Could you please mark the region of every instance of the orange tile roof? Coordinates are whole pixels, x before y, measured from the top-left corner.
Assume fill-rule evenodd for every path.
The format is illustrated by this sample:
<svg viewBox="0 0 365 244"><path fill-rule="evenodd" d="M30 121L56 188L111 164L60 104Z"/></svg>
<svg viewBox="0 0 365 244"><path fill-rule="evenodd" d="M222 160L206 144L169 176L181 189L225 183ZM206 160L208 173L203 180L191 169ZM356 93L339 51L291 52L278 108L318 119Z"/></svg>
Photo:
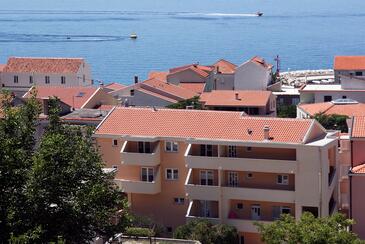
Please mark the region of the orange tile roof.
<svg viewBox="0 0 365 244"><path fill-rule="evenodd" d="M213 66L217 69L218 67L219 72L225 74L231 74L235 73L236 65L230 62L223 59L220 59L220 60L213 64Z"/></svg>
<svg viewBox="0 0 365 244"><path fill-rule="evenodd" d="M162 81L166 81L167 79L168 72L164 71L151 71L148 75L148 79L154 78L158 79Z"/></svg>
<svg viewBox="0 0 365 244"><path fill-rule="evenodd" d="M226 107L232 106L255 107L262 107L266 106L269 101L271 94L272 96L272 91L265 91L243 90L214 90L210 92L206 92L201 95L200 100L207 106L228 106ZM236 94L238 94L238 101L236 98Z"/></svg>
<svg viewBox="0 0 365 244"><path fill-rule="evenodd" d="M7 64L0 64L0 71L1 73L4 69L6 65Z"/></svg>
<svg viewBox="0 0 365 244"><path fill-rule="evenodd" d="M125 85L119 83L113 82L114 83L110 83L104 86L106 88L110 89L114 91L119 90L126 87Z"/></svg>
<svg viewBox="0 0 365 244"><path fill-rule="evenodd" d="M353 121L351 133L351 137L354 138L365 138L365 116L355 116L353 119Z"/></svg>
<svg viewBox="0 0 365 244"><path fill-rule="evenodd" d="M51 86L37 86L30 89L37 89L37 99L46 99L50 97L57 97L63 102L74 108L78 109L82 107L89 98L95 93L98 88L94 87L71 87ZM31 95L29 91L22 97L27 98Z"/></svg>
<svg viewBox="0 0 365 244"><path fill-rule="evenodd" d="M365 70L365 56L335 56L334 63L334 69L337 70Z"/></svg>
<svg viewBox="0 0 365 244"><path fill-rule="evenodd" d="M192 64L194 65L189 65L176 68L170 69L170 71L169 75L175 74L186 70L190 70L198 74L203 77L205 77L209 76L209 72L213 70L213 68L206 66L196 65Z"/></svg>
<svg viewBox="0 0 365 244"><path fill-rule="evenodd" d="M303 104L298 105L298 107L307 113L311 116L313 116L318 113L323 113L327 115L336 114L341 115L345 115L349 117L356 116L365 116L365 104L363 103L351 104L335 104L331 102L323 102L325 103Z"/></svg>
<svg viewBox="0 0 365 244"><path fill-rule="evenodd" d="M147 90L151 90L147 88L151 87L154 88L155 92L157 92L156 89L161 91L183 99L188 99L198 95L196 92L192 91L176 85L172 84L153 78L140 83L141 87Z"/></svg>
<svg viewBox="0 0 365 244"><path fill-rule="evenodd" d="M80 67L83 63L85 59L79 58L44 58L22 57L10 57L3 71L4 72L27 73L47 73L64 74L77 73Z"/></svg>
<svg viewBox="0 0 365 244"><path fill-rule="evenodd" d="M172 103L176 103L180 101L176 99L174 99L172 98L158 93L156 92L150 91L146 89L142 88L139 88L138 91L142 92L149 95L156 97L161 99Z"/></svg>
<svg viewBox="0 0 365 244"><path fill-rule="evenodd" d="M271 142L298 143L303 143L303 139L316 122L310 119L292 119L272 118L241 116L240 112L215 111L201 110L185 110L142 108L120 107L116 107L95 131L95 135L116 135L121 136L125 135L153 137L164 137L187 138L218 140L253 141L264 141L264 126L270 126L270 132ZM317 127L322 130L320 126Z"/></svg>
<svg viewBox="0 0 365 244"><path fill-rule="evenodd" d="M206 83L187 82L183 82L179 83L179 85L180 86L188 90L190 90L198 94L199 94L203 93L206 85Z"/></svg>
<svg viewBox="0 0 365 244"><path fill-rule="evenodd" d="M273 66L272 64L266 63L266 62L262 57L256 56L254 57L250 60L262 66L267 69L271 69Z"/></svg>
<svg viewBox="0 0 365 244"><path fill-rule="evenodd" d="M361 165L356 166L351 169L351 173L356 174L365 174L365 164L361 164Z"/></svg>

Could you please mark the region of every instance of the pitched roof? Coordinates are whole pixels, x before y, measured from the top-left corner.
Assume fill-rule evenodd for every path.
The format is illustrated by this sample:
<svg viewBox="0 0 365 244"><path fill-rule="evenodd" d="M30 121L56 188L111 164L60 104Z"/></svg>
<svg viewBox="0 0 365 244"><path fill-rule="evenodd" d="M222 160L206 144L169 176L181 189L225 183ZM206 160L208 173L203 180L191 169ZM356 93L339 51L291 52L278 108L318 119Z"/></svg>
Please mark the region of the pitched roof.
<svg viewBox="0 0 365 244"><path fill-rule="evenodd" d="M0 64L0 72L3 72L4 68L5 68L6 64Z"/></svg>
<svg viewBox="0 0 365 244"><path fill-rule="evenodd" d="M84 59L80 58L45 58L23 57L10 57L3 71L4 72L27 73L47 73L64 74L77 73L80 67L84 63Z"/></svg>
<svg viewBox="0 0 365 244"><path fill-rule="evenodd" d="M262 57L256 56L252 58L251 57L251 61L252 61L258 64L267 69L271 69L273 66L273 65L266 62Z"/></svg>
<svg viewBox="0 0 365 244"><path fill-rule="evenodd" d="M264 141L264 134L263 130L264 126L270 126L270 132L271 142L298 143L302 143L304 139L316 122L312 120L255 117L242 116L240 112L213 111L203 110L185 110L163 109L120 107L116 107L99 126L94 133L97 135L117 135L121 136L125 135L155 137L193 138L198 139L221 140L250 141Z"/></svg>
<svg viewBox="0 0 365 244"><path fill-rule="evenodd" d="M81 108L98 89L99 88L89 86L87 87L73 87L51 86L34 86L36 87L29 88L31 89L22 97L27 98L30 96L30 90L33 89L37 89L37 99L46 99L50 97L57 97L63 102L77 109Z"/></svg>
<svg viewBox="0 0 365 244"><path fill-rule="evenodd" d="M365 70L365 56L335 56L334 63L334 69L337 70Z"/></svg>
<svg viewBox="0 0 365 244"><path fill-rule="evenodd" d="M164 81L168 80L167 79L168 72L164 71L151 71L150 73L149 71L148 78L149 79L154 78Z"/></svg>
<svg viewBox="0 0 365 244"><path fill-rule="evenodd" d="M220 59L220 60L213 64L213 65L220 73L225 74L232 74L234 73L237 66L234 64L230 62L223 59Z"/></svg>
<svg viewBox="0 0 365 244"><path fill-rule="evenodd" d="M269 101L270 97L273 93L270 91L265 91L243 90L215 90L203 93L200 98L200 101L204 102L205 106L227 106L227 107L231 106L254 107L261 107L266 106ZM238 99L235 97L238 96Z"/></svg>
<svg viewBox="0 0 365 244"><path fill-rule="evenodd" d="M210 73L213 69L213 67L199 65L193 64L190 65L182 66L181 67L173 68L169 70L169 75L175 74L183 71L190 70L203 77L205 77L209 76L209 71Z"/></svg>
<svg viewBox="0 0 365 244"><path fill-rule="evenodd" d="M161 99L172 103L176 103L180 101L176 99L174 99L165 95L160 94L157 92L152 91L142 88L138 88L138 91Z"/></svg>
<svg viewBox="0 0 365 244"><path fill-rule="evenodd" d="M195 92L195 93L199 94L203 93L206 85L206 83L189 82L182 82L178 84L180 85L179 86L191 91Z"/></svg>
<svg viewBox="0 0 365 244"><path fill-rule="evenodd" d="M356 174L365 174L365 164L361 164L357 166L356 166L351 169L351 173Z"/></svg>
<svg viewBox="0 0 365 244"><path fill-rule="evenodd" d="M327 115L336 114L341 115L345 115L349 117L356 116L365 116L365 104L363 103L349 104L336 104L332 102L324 102L324 103L302 104L298 105L298 107L308 114L308 115L313 116L318 113L323 113Z"/></svg>
<svg viewBox="0 0 365 244"><path fill-rule="evenodd" d="M104 87L112 90L114 90L112 91L119 90L126 87L125 85L119 83L113 82L114 83L110 83L104 86Z"/></svg>
<svg viewBox="0 0 365 244"><path fill-rule="evenodd" d="M354 138L365 138L365 116L355 116L353 119L353 121L351 133L351 137Z"/></svg>

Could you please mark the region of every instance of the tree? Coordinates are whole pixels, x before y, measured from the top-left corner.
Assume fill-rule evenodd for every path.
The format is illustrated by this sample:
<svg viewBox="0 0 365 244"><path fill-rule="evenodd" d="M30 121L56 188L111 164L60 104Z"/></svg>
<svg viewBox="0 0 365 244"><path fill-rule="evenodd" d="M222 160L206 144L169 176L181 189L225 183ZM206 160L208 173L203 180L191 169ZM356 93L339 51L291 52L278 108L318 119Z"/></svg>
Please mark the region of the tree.
<svg viewBox="0 0 365 244"><path fill-rule="evenodd" d="M277 117L286 118L296 118L297 112L297 110L296 105L279 105L277 108Z"/></svg>
<svg viewBox="0 0 365 244"><path fill-rule="evenodd" d="M313 118L317 120L323 127L329 130L339 130L342 132L348 132L348 128L346 120L348 119L348 117L344 115L340 115L336 114L329 115L322 113L316 113Z"/></svg>
<svg viewBox="0 0 365 244"><path fill-rule="evenodd" d="M200 101L199 100L199 96L195 96L195 97L188 99L177 102L177 103L166 106L167 108L178 109L186 109L187 106L193 106L193 109L202 109L202 105Z"/></svg>
<svg viewBox="0 0 365 244"><path fill-rule="evenodd" d="M346 244L351 244L364 243L353 233L347 230L353 223L353 221L348 219L342 214L336 214L328 217L320 218L314 217L311 213L305 212L298 222L293 216L284 214L280 218L280 219L270 224L255 223L259 230L263 241L268 244L280 244L284 243L293 244L301 243Z"/></svg>
<svg viewBox="0 0 365 244"><path fill-rule="evenodd" d="M175 230L174 234L174 238L182 239L186 239L197 240L204 244L225 244L238 243L238 235L237 230L233 227L228 225L222 224L214 225L210 222L206 220L194 220L184 225L180 226Z"/></svg>

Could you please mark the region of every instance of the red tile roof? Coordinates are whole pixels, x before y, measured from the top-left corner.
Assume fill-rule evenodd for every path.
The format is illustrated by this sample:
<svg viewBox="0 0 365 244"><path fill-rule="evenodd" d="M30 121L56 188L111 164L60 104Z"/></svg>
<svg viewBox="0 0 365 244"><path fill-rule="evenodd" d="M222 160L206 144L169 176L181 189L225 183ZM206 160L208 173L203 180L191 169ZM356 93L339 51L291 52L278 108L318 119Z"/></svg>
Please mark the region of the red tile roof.
<svg viewBox="0 0 365 244"><path fill-rule="evenodd" d="M176 99L174 99L172 98L158 93L156 92L151 91L143 88L139 88L138 91L142 92L149 95L156 97L161 99L172 103L176 103L180 101Z"/></svg>
<svg viewBox="0 0 365 244"><path fill-rule="evenodd" d="M230 62L223 59L220 60L213 64L214 67L219 70L220 73L225 74L231 74L235 73L235 70L237 66L235 64L231 63Z"/></svg>
<svg viewBox="0 0 365 244"><path fill-rule="evenodd" d="M6 65L7 64L0 64L0 71L1 73L4 69Z"/></svg>
<svg viewBox="0 0 365 244"><path fill-rule="evenodd" d="M242 116L240 112L213 111L203 110L181 110L165 109L116 107L96 130L95 135L116 135L121 136L125 135L153 137L164 137L187 138L218 140L255 141L264 141L264 133L263 129L266 125L270 127L270 132L271 142L299 143L303 143L303 139L310 130L312 126L319 124L312 120L271 118ZM319 131L324 134L323 129L318 125Z"/></svg>
<svg viewBox="0 0 365 244"><path fill-rule="evenodd" d="M323 113L328 115L335 114L341 115L345 115L349 117L356 116L365 116L365 104L361 103L353 104L335 104L331 102L326 102L322 103L306 104L301 104L297 106L309 115L309 116L313 116L318 113Z"/></svg>
<svg viewBox="0 0 365 244"><path fill-rule="evenodd" d="M337 70L365 70L365 56L335 56L334 63L334 69Z"/></svg>
<svg viewBox="0 0 365 244"><path fill-rule="evenodd" d="M206 92L201 95L200 100L207 106L225 106L230 107L228 106L257 107L263 107L267 105L272 94L272 92L270 91L236 90L214 90L210 92ZM238 94L238 99L236 99L236 94Z"/></svg>
<svg viewBox="0 0 365 244"><path fill-rule="evenodd" d="M194 72L203 77L205 77L209 76L209 72L213 70L213 67L204 66L192 64L193 65L188 65L175 68L171 69L170 68L169 75L170 75L178 73L183 71L190 70Z"/></svg>
<svg viewBox="0 0 365 244"><path fill-rule="evenodd" d="M266 62L262 57L256 56L254 57L250 60L262 66L267 69L271 69L273 66L272 64L266 63Z"/></svg>
<svg viewBox="0 0 365 244"><path fill-rule="evenodd" d="M199 94L203 93L206 85L206 83L187 82L182 82L178 84L180 85L179 86L191 91L195 92L195 93Z"/></svg>
<svg viewBox="0 0 365 244"><path fill-rule="evenodd" d="M351 137L356 138L365 138L365 116L355 116L353 119L353 121L351 133Z"/></svg>
<svg viewBox="0 0 365 244"><path fill-rule="evenodd" d="M356 174L365 174L365 164L361 164L361 165L356 166L351 169L351 173Z"/></svg>
<svg viewBox="0 0 365 244"><path fill-rule="evenodd" d="M78 109L82 107L89 98L95 93L98 88L94 87L72 87L50 86L37 86L30 89L37 89L37 98L42 99L46 99L50 97L57 97L63 102L74 108ZM22 97L27 98L31 95L29 91Z"/></svg>
<svg viewBox="0 0 365 244"><path fill-rule="evenodd" d="M114 83L110 83L104 86L104 87L112 90L114 90L112 91L119 90L126 87L125 85L119 83L113 82Z"/></svg>
<svg viewBox="0 0 365 244"><path fill-rule="evenodd" d="M21 57L10 57L3 71L4 72L27 73L45 73L66 74L77 73L80 67L84 63L84 59L80 58L43 58Z"/></svg>
<svg viewBox="0 0 365 244"><path fill-rule="evenodd" d="M148 79L154 78L158 79L162 81L166 81L167 79L168 72L162 71L151 71L148 75Z"/></svg>

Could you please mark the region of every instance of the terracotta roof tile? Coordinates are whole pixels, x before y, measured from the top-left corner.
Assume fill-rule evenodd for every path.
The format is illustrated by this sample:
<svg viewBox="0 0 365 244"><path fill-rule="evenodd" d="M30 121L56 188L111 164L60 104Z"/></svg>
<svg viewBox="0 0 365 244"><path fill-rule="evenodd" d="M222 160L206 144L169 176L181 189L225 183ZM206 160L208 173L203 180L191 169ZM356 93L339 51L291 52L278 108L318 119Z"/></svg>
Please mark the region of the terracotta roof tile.
<svg viewBox="0 0 365 244"><path fill-rule="evenodd" d="M270 126L270 136L273 142L302 143L305 136L311 127L313 120L289 119L255 117L241 116L240 112L213 111L201 110L183 110L163 109L120 107L116 107L96 130L96 135L117 135L121 136L125 135L140 136L188 138L216 140L258 141L264 141L264 134L263 130L264 126Z"/></svg>
<svg viewBox="0 0 365 244"><path fill-rule="evenodd" d="M156 97L169 102L173 103L177 103L179 100L174 99L164 95L160 94L156 92L150 91L143 88L138 88L138 91L142 92L149 95Z"/></svg>
<svg viewBox="0 0 365 244"><path fill-rule="evenodd" d="M350 135L354 138L365 138L365 116L357 116L353 118L352 133L352 135Z"/></svg>
<svg viewBox="0 0 365 244"><path fill-rule="evenodd" d="M72 87L50 86L37 86L30 89L37 89L37 98L42 99L46 99L50 97L57 97L63 102L74 108L78 109L82 107L85 103L94 93L98 89L95 87ZM30 92L29 91L22 97L26 98L30 96Z"/></svg>
<svg viewBox="0 0 365 244"><path fill-rule="evenodd" d="M206 84L206 83L187 82L181 82L180 81L179 86L191 91L192 91L198 94L202 94L204 91Z"/></svg>
<svg viewBox="0 0 365 244"><path fill-rule="evenodd" d="M85 59L79 58L43 58L21 57L10 57L3 71L4 72L27 73L47 73L64 74L77 73L80 67L83 63Z"/></svg>
<svg viewBox="0 0 365 244"><path fill-rule="evenodd" d="M106 88L110 89L114 91L119 90L126 87L125 85L119 83L113 82L114 83L110 83L104 86Z"/></svg>
<svg viewBox="0 0 365 244"><path fill-rule="evenodd" d="M272 92L270 91L236 90L235 91L231 90L215 90L203 93L200 98L200 101L204 102L205 106L234 106L255 107L262 107L266 106L269 101ZM238 94L238 99L236 99L236 94Z"/></svg>
<svg viewBox="0 0 365 244"><path fill-rule="evenodd" d="M154 78L158 79L162 81L166 81L167 79L168 72L164 71L151 71L148 75L148 79Z"/></svg>
<svg viewBox="0 0 365 244"><path fill-rule="evenodd" d="M175 74L183 71L190 70L198 74L203 77L205 77L209 76L209 72L213 70L213 68L212 67L197 65L192 64L194 65L189 65L176 68L170 69L169 75Z"/></svg>
<svg viewBox="0 0 365 244"><path fill-rule="evenodd" d="M365 70L365 56L335 56L334 63L334 69L337 70Z"/></svg>
<svg viewBox="0 0 365 244"><path fill-rule="evenodd" d="M217 69L218 67L219 72L223 74L231 74L235 73L235 70L237 66L235 64L231 63L230 62L223 59L222 59L213 64L213 66Z"/></svg>
<svg viewBox="0 0 365 244"><path fill-rule="evenodd" d="M170 94L177 97L184 99L188 99L198 95L196 92L192 91L176 85L172 84L153 78L140 83L141 87L148 90L148 86L153 88L155 88L155 90L159 90ZM159 92L155 91L153 91L157 93ZM147 86L143 86L146 85L148 85Z"/></svg>
<svg viewBox="0 0 365 244"><path fill-rule="evenodd" d="M335 104L331 102L323 102L325 103L304 104L298 105L298 107L307 113L311 116L313 116L318 113L323 113L327 115L336 114L341 115L345 115L349 117L356 116L365 116L365 104L361 103L353 104Z"/></svg>
<svg viewBox="0 0 365 244"><path fill-rule="evenodd" d="M356 174L365 174L365 164L361 164L361 165L356 166L351 169L351 173Z"/></svg>
<svg viewBox="0 0 365 244"><path fill-rule="evenodd" d="M254 57L250 60L262 66L267 69L271 69L273 66L273 65L266 62L262 57L256 56Z"/></svg>
<svg viewBox="0 0 365 244"><path fill-rule="evenodd" d="M0 72L3 72L4 68L5 68L6 64L0 64Z"/></svg>

